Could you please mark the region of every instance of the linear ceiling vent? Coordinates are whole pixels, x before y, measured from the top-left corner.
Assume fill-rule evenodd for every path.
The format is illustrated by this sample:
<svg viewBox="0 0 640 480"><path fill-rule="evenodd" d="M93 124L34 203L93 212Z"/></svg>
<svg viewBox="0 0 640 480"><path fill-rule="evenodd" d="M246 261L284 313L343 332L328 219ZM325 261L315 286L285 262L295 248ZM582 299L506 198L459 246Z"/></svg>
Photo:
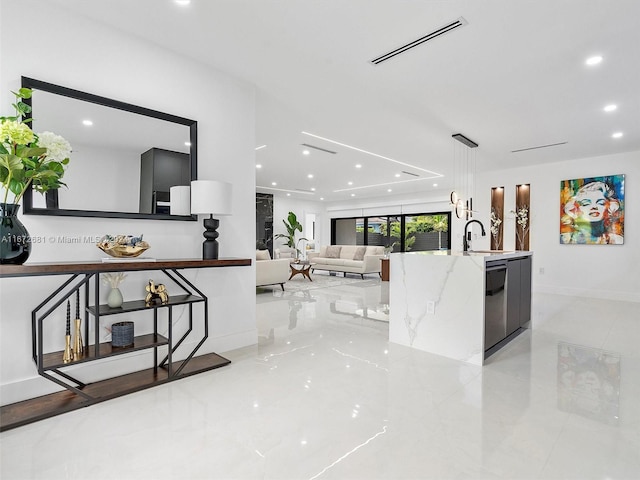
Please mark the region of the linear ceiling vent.
<svg viewBox="0 0 640 480"><path fill-rule="evenodd" d="M515 153L532 150L546 148L563 145L569 143L566 141L562 142L531 147L523 148L511 151L511 153Z"/></svg>
<svg viewBox="0 0 640 480"><path fill-rule="evenodd" d="M324 148L319 147L305 143L302 143L301 145L306 147L314 149L328 153L333 154L337 154L337 152L336 151L332 151Z"/></svg>
<svg viewBox="0 0 640 480"><path fill-rule="evenodd" d="M424 43L464 26L468 23L463 17L460 17L452 22L439 28L434 31L423 36L411 42L382 55L377 57L370 61L371 64L377 65Z"/></svg>
<svg viewBox="0 0 640 480"><path fill-rule="evenodd" d="M420 175L410 172L406 171L402 171L403 174L404 172L404 174L416 177L419 177Z"/></svg>

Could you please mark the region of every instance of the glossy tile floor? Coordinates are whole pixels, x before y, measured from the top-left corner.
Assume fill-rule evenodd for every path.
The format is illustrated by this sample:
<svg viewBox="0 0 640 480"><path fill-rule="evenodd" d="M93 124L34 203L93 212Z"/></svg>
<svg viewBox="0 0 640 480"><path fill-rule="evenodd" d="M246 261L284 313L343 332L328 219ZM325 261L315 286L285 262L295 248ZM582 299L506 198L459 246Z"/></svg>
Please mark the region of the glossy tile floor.
<svg viewBox="0 0 640 480"><path fill-rule="evenodd" d="M639 304L550 295L535 295L532 327L489 359L482 368L388 343L388 285L376 278L326 282L317 274L313 287L291 283L287 291L260 289L257 294L259 346L226 353L230 366L3 433L1 437L1 479L424 479L640 479L640 331Z"/></svg>

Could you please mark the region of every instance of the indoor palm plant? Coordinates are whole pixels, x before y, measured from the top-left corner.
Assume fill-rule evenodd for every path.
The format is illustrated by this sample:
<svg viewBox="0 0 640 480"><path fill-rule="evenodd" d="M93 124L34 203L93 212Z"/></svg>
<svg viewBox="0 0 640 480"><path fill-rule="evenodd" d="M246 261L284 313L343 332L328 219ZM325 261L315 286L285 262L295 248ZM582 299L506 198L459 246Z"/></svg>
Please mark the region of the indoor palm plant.
<svg viewBox="0 0 640 480"><path fill-rule="evenodd" d="M275 239L283 238L287 240L286 245L295 250L296 259L298 259L299 255L302 252L297 248L295 235L297 231L302 232L303 229L302 224L300 224L295 213L290 211L288 214L288 219L286 220L283 219L283 222L287 231L287 234L279 234L275 235ZM308 242L308 239L301 237L298 241L304 240Z"/></svg>
<svg viewBox="0 0 640 480"><path fill-rule="evenodd" d="M30 89L22 88L13 93L16 99L12 105L15 111L15 116L0 117L0 181L2 185L2 195L0 205L1 226L0 245L0 263L23 264L30 254L31 238L17 216L21 200L28 188L43 193L64 185L62 181L71 151L71 146L64 138L51 132L35 133L29 127L31 107L22 100L31 99L32 92Z"/></svg>

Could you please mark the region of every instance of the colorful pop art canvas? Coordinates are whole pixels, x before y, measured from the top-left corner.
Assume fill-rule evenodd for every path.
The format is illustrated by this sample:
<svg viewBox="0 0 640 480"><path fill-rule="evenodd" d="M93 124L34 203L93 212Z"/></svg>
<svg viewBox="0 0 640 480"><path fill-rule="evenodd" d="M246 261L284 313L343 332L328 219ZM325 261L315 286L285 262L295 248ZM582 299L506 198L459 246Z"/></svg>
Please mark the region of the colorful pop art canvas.
<svg viewBox="0 0 640 480"><path fill-rule="evenodd" d="M561 181L560 190L561 195L560 208L560 244L624 244L624 175L607 176L565 180Z"/></svg>

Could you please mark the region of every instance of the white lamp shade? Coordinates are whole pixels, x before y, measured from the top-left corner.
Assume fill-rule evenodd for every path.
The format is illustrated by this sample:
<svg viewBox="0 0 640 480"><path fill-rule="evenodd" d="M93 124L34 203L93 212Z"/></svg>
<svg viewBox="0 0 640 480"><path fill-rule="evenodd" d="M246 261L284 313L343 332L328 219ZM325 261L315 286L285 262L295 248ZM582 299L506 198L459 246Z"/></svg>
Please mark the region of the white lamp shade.
<svg viewBox="0 0 640 480"><path fill-rule="evenodd" d="M226 182L211 180L197 180L191 182L191 214L232 215L232 185Z"/></svg>
<svg viewBox="0 0 640 480"><path fill-rule="evenodd" d="M172 186L170 189L170 215L190 215L191 211L190 206L190 186Z"/></svg>

